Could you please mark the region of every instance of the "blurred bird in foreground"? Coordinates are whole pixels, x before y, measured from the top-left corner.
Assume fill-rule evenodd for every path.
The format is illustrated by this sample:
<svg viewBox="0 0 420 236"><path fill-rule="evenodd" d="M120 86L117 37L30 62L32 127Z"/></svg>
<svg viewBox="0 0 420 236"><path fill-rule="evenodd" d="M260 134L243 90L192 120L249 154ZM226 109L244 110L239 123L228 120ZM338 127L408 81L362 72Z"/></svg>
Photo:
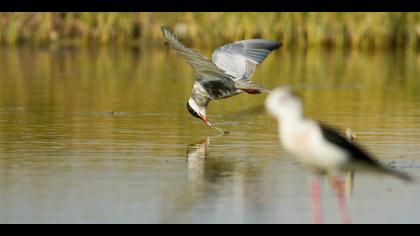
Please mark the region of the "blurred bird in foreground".
<svg viewBox="0 0 420 236"><path fill-rule="evenodd" d="M282 87L273 90L268 97L265 104L268 113L277 118L279 125L279 134L282 144L286 150L293 155L303 164L313 169L319 174L334 176L338 174L362 170L396 177L406 181L412 180L410 176L402 172L385 167L376 161L365 151L360 147L352 143L335 130L313 120L307 119L303 116L303 105L299 97L293 94L289 88ZM344 184L338 178L334 178L335 186L339 191L339 199L342 210L345 203L344 196ZM319 199L319 181L314 181L311 188L312 199ZM320 212L320 207L317 203L314 210ZM344 222L349 222L349 217L344 217ZM321 218L317 217L317 222L322 222Z"/></svg>

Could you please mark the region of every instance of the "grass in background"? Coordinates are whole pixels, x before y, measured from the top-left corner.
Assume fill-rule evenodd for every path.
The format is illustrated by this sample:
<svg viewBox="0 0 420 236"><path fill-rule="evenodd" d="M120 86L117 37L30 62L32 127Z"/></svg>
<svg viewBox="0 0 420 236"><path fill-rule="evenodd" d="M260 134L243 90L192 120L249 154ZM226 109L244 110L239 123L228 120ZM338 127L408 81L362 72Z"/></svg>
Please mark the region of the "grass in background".
<svg viewBox="0 0 420 236"><path fill-rule="evenodd" d="M82 45L115 44L121 45L148 44L161 41L160 25L166 25L172 28L179 37L190 42L194 42L195 46L205 46L224 43L247 38L263 38L281 40L286 47L329 47L366 49L387 48L420 48L420 13L0 13L0 42L4 45L17 45L21 44L46 45L53 43Z"/></svg>

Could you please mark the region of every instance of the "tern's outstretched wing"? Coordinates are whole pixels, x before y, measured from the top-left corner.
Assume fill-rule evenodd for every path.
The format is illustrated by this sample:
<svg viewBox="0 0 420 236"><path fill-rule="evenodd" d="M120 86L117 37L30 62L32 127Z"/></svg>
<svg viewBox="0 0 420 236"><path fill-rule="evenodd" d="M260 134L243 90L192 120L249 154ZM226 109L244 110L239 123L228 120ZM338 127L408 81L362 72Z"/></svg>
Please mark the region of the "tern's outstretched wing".
<svg viewBox="0 0 420 236"><path fill-rule="evenodd" d="M261 64L268 55L274 50L278 49L282 44L278 42L260 39L251 39L249 40L245 40L225 45L221 47L214 51L213 56L213 62L227 74L231 75L237 80L245 79L246 80L250 80L253 74L256 69L257 65Z"/></svg>
<svg viewBox="0 0 420 236"><path fill-rule="evenodd" d="M166 42L166 45L175 50L179 55L183 56L186 60L192 67L197 77L201 78L211 75L218 77L227 77L226 73L218 67L211 61L197 52L192 49L185 47L167 28L162 26L161 29Z"/></svg>

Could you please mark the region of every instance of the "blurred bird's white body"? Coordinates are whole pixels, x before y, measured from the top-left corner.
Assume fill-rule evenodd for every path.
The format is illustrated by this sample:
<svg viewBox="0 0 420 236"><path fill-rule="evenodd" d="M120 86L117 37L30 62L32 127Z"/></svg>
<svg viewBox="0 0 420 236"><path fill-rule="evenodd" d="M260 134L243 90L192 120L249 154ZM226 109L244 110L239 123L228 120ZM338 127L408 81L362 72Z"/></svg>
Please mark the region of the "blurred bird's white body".
<svg viewBox="0 0 420 236"><path fill-rule="evenodd" d="M339 171L348 161L348 156L346 152L328 142L323 136L319 126L316 122L303 118L303 108L301 102L290 94L287 88L281 88L273 91L267 99L266 102L266 106L269 112L278 119L279 124L278 125L280 141L288 152L294 155L300 162L317 170L323 172L330 171Z"/></svg>
<svg viewBox="0 0 420 236"><path fill-rule="evenodd" d="M346 165L349 159L348 154L344 151L331 144L323 138L322 133L319 127L315 122L303 119L294 121L285 119L282 123L279 124L279 134L280 140L286 149L303 163L314 168L318 171L327 172L325 171L333 172L342 170Z"/></svg>

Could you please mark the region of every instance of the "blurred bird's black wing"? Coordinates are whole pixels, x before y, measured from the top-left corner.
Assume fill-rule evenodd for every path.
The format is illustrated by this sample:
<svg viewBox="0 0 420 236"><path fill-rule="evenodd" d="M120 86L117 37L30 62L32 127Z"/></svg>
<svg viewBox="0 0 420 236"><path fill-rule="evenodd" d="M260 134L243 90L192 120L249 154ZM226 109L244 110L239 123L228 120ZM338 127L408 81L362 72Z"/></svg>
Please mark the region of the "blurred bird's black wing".
<svg viewBox="0 0 420 236"><path fill-rule="evenodd" d="M274 50L278 49L282 44L278 42L260 39L249 39L225 45L221 47L214 51L212 58L214 63L226 73L232 76L237 80L250 80L253 74L256 69L257 65L261 64L270 53Z"/></svg>
<svg viewBox="0 0 420 236"><path fill-rule="evenodd" d="M321 125L321 127L322 133L326 140L340 147L340 148L344 149L351 154L353 159L359 161L360 161L377 166L378 166L378 163L371 158L367 153L360 148L353 144L349 142L346 138L342 136L336 131L333 128L325 126L326 125Z"/></svg>
<svg viewBox="0 0 420 236"><path fill-rule="evenodd" d="M197 77L200 78L206 77L206 75L211 75L223 78L227 76L222 69L218 68L213 62L208 59L192 49L188 48L181 43L166 27L161 27L162 32L165 39L165 44L174 50L180 55L184 57L187 62L191 65Z"/></svg>
<svg viewBox="0 0 420 236"><path fill-rule="evenodd" d="M406 181L413 181L413 178L409 175L403 172L397 171L399 170L390 169L373 160L367 153L360 148L350 142L333 129L324 125L321 125L321 128L323 135L326 139L328 141L346 150L351 154L354 161L359 161L366 164L371 166L384 173L392 175Z"/></svg>

